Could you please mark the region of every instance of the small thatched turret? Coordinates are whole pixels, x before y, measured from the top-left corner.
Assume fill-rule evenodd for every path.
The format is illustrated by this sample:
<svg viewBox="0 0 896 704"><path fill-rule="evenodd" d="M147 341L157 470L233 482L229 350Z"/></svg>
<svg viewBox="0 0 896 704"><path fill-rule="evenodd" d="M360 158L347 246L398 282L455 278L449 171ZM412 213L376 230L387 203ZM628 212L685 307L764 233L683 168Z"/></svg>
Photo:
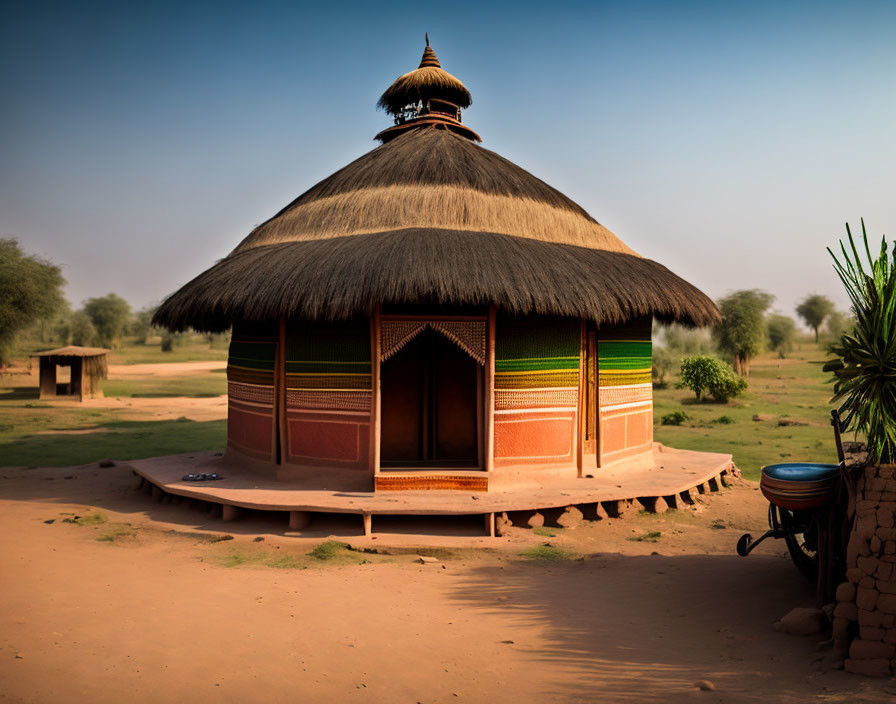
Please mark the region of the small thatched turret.
<svg viewBox="0 0 896 704"><path fill-rule="evenodd" d="M418 68L399 77L381 96L378 106L394 117L396 125L379 133L376 138L385 143L410 127L422 124L436 124L475 141L482 141L477 134L461 124L461 110L470 106L472 102L470 93L459 79L443 70L437 57L430 45L427 32L425 49Z"/></svg>
<svg viewBox="0 0 896 704"><path fill-rule="evenodd" d="M663 266L636 253L569 198L506 159L478 145L479 137L460 122L460 111L472 102L464 85L442 69L428 42L419 68L397 79L379 101L397 122L376 137L384 143L319 183L253 231L226 257L163 301L153 323L174 329L233 330L228 373L228 452L272 464L279 479L294 478L332 488L457 488L485 490L491 483L587 475L588 469L625 462L640 466L652 461L651 319L701 326L716 322L719 312L707 296ZM413 474L420 469L451 469L445 476Z"/></svg>

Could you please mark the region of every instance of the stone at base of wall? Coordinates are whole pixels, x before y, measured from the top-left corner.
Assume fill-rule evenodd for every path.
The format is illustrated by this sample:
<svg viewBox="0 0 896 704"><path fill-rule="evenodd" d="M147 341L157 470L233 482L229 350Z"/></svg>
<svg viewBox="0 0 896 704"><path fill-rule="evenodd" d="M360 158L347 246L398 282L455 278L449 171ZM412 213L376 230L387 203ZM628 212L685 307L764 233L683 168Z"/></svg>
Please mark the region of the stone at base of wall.
<svg viewBox="0 0 896 704"><path fill-rule="evenodd" d="M850 537L847 552L847 581L837 587L837 605L834 613L833 634L836 652L845 654L848 645L848 655L844 667L846 671L867 676L886 677L896 673L896 571L893 566L895 552L893 526L896 519L896 465L856 467L856 518Z"/></svg>
<svg viewBox="0 0 896 704"><path fill-rule="evenodd" d="M890 661L886 659L854 659L850 658L845 661L844 669L848 672L871 677L889 677L891 673Z"/></svg>

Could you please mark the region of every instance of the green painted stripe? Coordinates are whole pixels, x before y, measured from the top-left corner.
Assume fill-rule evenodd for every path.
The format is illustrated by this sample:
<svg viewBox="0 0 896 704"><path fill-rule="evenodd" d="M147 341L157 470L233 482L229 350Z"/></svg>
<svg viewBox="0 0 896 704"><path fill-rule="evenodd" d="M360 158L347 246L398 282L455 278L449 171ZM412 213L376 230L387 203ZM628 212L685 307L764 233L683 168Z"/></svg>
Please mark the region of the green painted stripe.
<svg viewBox="0 0 896 704"><path fill-rule="evenodd" d="M267 371L273 372L274 367L273 361L248 359L231 357L228 362L228 367Z"/></svg>
<svg viewBox="0 0 896 704"><path fill-rule="evenodd" d="M605 360L603 359L599 360L599 367L601 370L618 369L643 369L652 367L652 358L647 357L645 358L630 358L624 359L614 358Z"/></svg>
<svg viewBox="0 0 896 704"><path fill-rule="evenodd" d="M319 374L368 374L372 371L370 362L334 362L330 361L308 362L286 361L285 366L287 374L298 374L302 373Z"/></svg>
<svg viewBox="0 0 896 704"><path fill-rule="evenodd" d="M531 360L520 360L516 359L502 360L496 360L495 365L496 372L527 371L533 371L570 370L579 368L579 362L578 358L561 357L559 358L554 358Z"/></svg>

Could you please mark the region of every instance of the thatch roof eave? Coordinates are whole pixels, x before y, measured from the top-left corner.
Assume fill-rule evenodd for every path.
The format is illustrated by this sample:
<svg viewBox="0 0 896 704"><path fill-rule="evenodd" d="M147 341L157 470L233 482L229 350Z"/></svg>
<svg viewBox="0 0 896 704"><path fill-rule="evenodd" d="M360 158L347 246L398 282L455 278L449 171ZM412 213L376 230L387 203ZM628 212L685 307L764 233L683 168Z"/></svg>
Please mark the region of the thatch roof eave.
<svg viewBox="0 0 896 704"><path fill-rule="evenodd" d="M447 305L495 305L512 314L532 313L584 317L602 325L647 315L692 326L712 325L720 318L715 304L701 291L656 262L633 255L491 233L429 229L406 229L372 234L260 246L229 255L163 301L152 322L174 330L220 331L228 328L234 320L276 320L282 316L332 320L371 314L379 304L409 304L423 301Z"/></svg>

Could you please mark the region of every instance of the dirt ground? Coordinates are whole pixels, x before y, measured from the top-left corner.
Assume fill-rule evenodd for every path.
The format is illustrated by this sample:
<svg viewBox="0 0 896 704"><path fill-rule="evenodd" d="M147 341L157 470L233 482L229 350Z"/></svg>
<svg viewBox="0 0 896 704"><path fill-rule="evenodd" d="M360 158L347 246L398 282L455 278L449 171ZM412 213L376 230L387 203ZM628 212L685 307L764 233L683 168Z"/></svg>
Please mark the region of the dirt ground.
<svg viewBox="0 0 896 704"><path fill-rule="evenodd" d="M198 422L225 419L227 415L227 396L205 397L178 397L101 397L82 401L58 398L51 401L54 406L66 406L74 408L94 408L113 409L120 412L120 419L127 421L171 420L183 417ZM187 376L226 368L226 361L195 361L190 362L130 364L109 365L108 372L110 379L139 379ZM36 370L30 375L36 379Z"/></svg>
<svg viewBox="0 0 896 704"><path fill-rule="evenodd" d="M734 555L734 544L742 531L763 532L765 504L755 485L747 482L707 499L700 509L585 523L573 530L513 530L507 538L444 537L445 533L476 535L481 521L378 519L379 535L364 542L357 519L320 516L299 537L287 536L283 517L254 514L226 525L185 504L157 504L139 490L127 464L101 469L95 464L77 468L0 470L0 701L262 702L506 702L823 702L894 701L896 683L819 670L823 636L798 638L775 632L773 622L795 606L812 604L812 588L788 560L781 543L766 543L747 559ZM330 536L379 553L343 550L329 560L307 555ZM526 559L519 552L548 543L569 555L557 561ZM416 554L434 555L436 563L418 564Z"/></svg>

